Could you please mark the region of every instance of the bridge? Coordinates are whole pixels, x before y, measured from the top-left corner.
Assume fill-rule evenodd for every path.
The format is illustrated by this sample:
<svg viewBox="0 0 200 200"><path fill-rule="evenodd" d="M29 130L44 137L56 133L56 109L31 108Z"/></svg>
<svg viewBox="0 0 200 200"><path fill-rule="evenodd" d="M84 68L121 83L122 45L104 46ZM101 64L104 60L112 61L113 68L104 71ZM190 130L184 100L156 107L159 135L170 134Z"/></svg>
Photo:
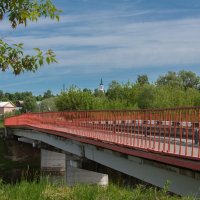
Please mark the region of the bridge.
<svg viewBox="0 0 200 200"><path fill-rule="evenodd" d="M59 149L66 153L65 159L71 160L70 154L86 158L147 182L162 188L167 180L171 181L169 190L178 194L185 195L193 194L200 197L200 146L199 141L200 111L200 107L186 107L184 108L144 110L126 110L96 111L75 111L59 112L37 113L28 113L12 117L5 119L6 135L17 137L19 141L30 142L35 146L42 143L50 145ZM88 173L88 177L93 175Z"/></svg>

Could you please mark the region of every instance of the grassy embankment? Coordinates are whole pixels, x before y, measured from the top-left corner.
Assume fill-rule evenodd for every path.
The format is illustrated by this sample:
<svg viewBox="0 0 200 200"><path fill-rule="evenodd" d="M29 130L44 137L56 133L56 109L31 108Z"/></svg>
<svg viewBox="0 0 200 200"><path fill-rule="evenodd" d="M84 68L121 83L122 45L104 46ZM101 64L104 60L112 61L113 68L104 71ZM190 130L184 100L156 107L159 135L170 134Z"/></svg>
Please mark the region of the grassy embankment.
<svg viewBox="0 0 200 200"><path fill-rule="evenodd" d="M158 191L157 189L153 188L146 188L143 186L138 186L134 189L126 188L119 187L111 184L107 187L94 186L82 185L78 185L73 187L69 187L61 185L54 185L48 182L46 178L38 182L36 181L31 182L23 181L14 185L7 184L7 186L0 181L0 200L69 200L128 200L173 200L177 199L182 200L191 200L196 198L192 197L184 197L172 196L168 195L166 189Z"/></svg>

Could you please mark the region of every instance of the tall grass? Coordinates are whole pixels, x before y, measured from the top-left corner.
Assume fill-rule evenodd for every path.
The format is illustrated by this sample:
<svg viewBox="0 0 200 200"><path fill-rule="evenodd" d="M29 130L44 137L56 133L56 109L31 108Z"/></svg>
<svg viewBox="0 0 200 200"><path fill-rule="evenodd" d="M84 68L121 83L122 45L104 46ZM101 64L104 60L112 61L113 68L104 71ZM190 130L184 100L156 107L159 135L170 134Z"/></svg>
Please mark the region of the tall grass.
<svg viewBox="0 0 200 200"><path fill-rule="evenodd" d="M173 200L180 199L185 200L196 199L193 197L186 197L170 196L166 190L158 190L154 188L148 187L150 188L145 188L145 186L138 185L135 189L127 188L122 188L118 186L111 184L107 187L94 186L84 185L77 185L73 187L68 187L64 185L59 184L53 184L49 182L47 178L42 178L39 182L35 180L31 182L24 180L14 185L9 184L5 185L0 180L0 200Z"/></svg>

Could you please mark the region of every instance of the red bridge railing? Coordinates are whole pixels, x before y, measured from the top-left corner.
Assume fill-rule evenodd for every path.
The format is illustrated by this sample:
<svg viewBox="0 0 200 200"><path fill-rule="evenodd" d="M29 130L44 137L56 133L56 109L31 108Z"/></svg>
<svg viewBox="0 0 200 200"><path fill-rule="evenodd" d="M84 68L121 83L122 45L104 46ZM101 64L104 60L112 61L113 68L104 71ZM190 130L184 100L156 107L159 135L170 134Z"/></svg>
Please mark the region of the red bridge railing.
<svg viewBox="0 0 200 200"><path fill-rule="evenodd" d="M67 134L72 134L79 137L85 137L91 139L99 140L103 142L107 142L125 146L131 148L144 150L173 155L175 156L193 159L200 159L200 154L199 135L200 107L188 107L186 108L165 109L149 110L137 110L115 111L77 111L59 112L37 113L29 113L5 119L5 126L25 126L60 132Z"/></svg>

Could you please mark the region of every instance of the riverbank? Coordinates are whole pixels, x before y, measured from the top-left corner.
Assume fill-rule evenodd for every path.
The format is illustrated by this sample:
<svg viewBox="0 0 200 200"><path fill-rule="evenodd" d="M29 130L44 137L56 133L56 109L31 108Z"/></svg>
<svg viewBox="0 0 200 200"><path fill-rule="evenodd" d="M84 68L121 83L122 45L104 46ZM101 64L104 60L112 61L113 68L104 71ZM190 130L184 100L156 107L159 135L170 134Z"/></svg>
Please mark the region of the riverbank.
<svg viewBox="0 0 200 200"><path fill-rule="evenodd" d="M8 183L13 182L20 180L23 174L28 169L30 173L30 174L35 172L33 171L38 171L40 168L40 155L39 150L35 149L34 149L29 145L21 143L21 144L18 142L14 140L5 140L2 138L0 138L0 179Z"/></svg>
<svg viewBox="0 0 200 200"><path fill-rule="evenodd" d="M148 200L183 200L185 199L190 200L194 200L194 197L184 197L172 196L167 193L167 189L160 190L150 187L146 187L139 185L133 189L126 187L121 187L111 184L107 187L96 186L82 185L77 185L73 187L68 187L63 184L51 184L45 177L39 181L40 182L36 181L28 182L25 180L21 182L14 185L6 184L5 186L1 181L0 186L0 194L1 200L17 200L15 199L25 200L29 199L34 200L90 200L141 200L145 199Z"/></svg>

